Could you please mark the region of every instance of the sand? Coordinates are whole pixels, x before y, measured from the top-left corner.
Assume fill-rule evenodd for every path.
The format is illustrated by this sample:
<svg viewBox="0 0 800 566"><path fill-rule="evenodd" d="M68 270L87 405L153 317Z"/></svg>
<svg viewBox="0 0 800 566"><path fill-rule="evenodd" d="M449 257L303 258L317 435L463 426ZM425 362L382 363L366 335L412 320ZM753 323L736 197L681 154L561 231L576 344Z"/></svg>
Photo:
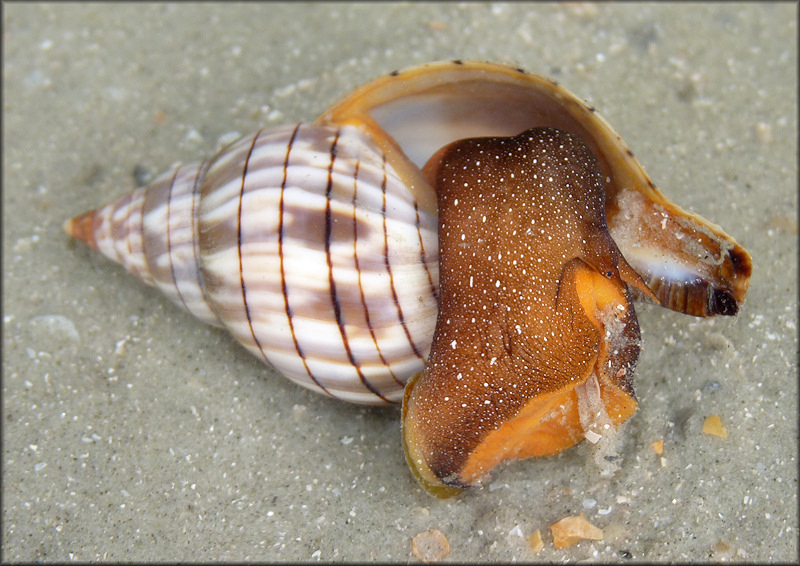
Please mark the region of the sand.
<svg viewBox="0 0 800 566"><path fill-rule="evenodd" d="M797 561L797 4L334 4L4 4L3 8L3 560L8 561L126 560L413 561L412 538L433 528L450 543L446 561ZM66 218L116 198L178 161L202 160L227 140L268 126L313 119L342 95L372 78L416 63L453 58L493 60L553 77L593 104L617 129L663 192L678 204L719 224L753 254L754 271L747 301L738 317L700 320L646 305L637 306L644 344L635 382L640 408L620 432L620 467L613 477L602 476L587 442L556 457L508 464L482 488L443 502L424 493L408 471L402 451L398 408L374 409L345 405L294 385L258 362L224 333L200 323L105 259L67 238L60 227ZM605 533L603 538L556 550L548 525L579 513ZM702 434L704 421L719 414L728 438ZM544 548L536 555L528 539L539 528ZM650 445L663 439L661 457Z"/></svg>

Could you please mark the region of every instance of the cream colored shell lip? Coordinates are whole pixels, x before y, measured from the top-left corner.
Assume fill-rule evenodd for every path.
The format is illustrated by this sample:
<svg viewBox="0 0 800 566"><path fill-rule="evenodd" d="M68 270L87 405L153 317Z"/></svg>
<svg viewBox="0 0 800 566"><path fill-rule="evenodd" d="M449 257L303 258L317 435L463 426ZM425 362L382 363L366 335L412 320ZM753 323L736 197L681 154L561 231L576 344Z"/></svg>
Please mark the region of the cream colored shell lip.
<svg viewBox="0 0 800 566"><path fill-rule="evenodd" d="M423 368L434 332L438 294L437 196L421 168L438 149L457 139L490 136L512 136L530 128L546 126L566 131L582 139L596 157L606 180L605 214L611 234L625 258L665 307L697 316L735 315L745 297L751 269L750 255L719 227L671 203L654 185L619 136L595 110L553 80L510 66L472 61L444 61L396 71L359 87L311 124L293 125L246 136L207 161L170 170L149 187L137 190L107 206L80 215L64 224L67 233L93 246L205 322L224 327L251 352L303 386L356 403L377 404L399 402L407 379Z"/></svg>

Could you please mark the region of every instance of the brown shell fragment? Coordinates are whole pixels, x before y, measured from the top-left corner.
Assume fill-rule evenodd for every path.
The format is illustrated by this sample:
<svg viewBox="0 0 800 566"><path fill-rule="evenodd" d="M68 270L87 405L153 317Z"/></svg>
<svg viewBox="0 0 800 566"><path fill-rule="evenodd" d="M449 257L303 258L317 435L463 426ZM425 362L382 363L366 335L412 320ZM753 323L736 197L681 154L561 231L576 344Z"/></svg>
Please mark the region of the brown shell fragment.
<svg viewBox="0 0 800 566"><path fill-rule="evenodd" d="M536 555L544 548L544 544L542 538L540 529L538 529L528 537L528 542L531 548Z"/></svg>
<svg viewBox="0 0 800 566"><path fill-rule="evenodd" d="M652 442L650 446L655 453L660 456L663 455L664 443L664 439Z"/></svg>
<svg viewBox="0 0 800 566"><path fill-rule="evenodd" d="M412 540L412 554L423 562L427 563L438 562L448 555L450 551L450 547L446 537L442 532L436 529L432 529L419 533Z"/></svg>
<svg viewBox="0 0 800 566"><path fill-rule="evenodd" d="M720 415L713 415L706 418L702 427L702 432L707 435L719 437L723 439L728 437L727 429L723 426Z"/></svg>
<svg viewBox="0 0 800 566"><path fill-rule="evenodd" d="M593 525L586 520L583 513L577 516L568 516L550 525L550 529L553 536L555 548L560 549L568 548L585 539L592 540L602 540L604 535L603 530Z"/></svg>

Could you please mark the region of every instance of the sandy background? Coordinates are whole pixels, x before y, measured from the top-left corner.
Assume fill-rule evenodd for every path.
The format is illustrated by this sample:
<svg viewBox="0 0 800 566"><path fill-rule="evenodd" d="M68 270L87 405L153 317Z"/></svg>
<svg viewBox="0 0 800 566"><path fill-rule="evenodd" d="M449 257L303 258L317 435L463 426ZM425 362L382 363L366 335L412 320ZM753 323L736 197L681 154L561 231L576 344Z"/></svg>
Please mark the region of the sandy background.
<svg viewBox="0 0 800 566"><path fill-rule="evenodd" d="M3 4L3 560L126 560L413 561L412 536L433 527L449 539L451 561L619 561L797 561L797 4L352 4ZM400 441L399 410L357 408L318 396L276 376L220 331L207 328L97 254L70 242L60 229L65 218L115 198L174 163L208 157L223 139L268 125L312 119L352 88L396 68L452 57L509 62L557 79L594 105L615 126L668 198L720 224L753 254L754 272L747 302L736 319L698 320L649 306L638 308L644 342L636 379L640 408L625 426L620 474L604 479L583 445L554 458L512 464L496 473L489 487L444 502L424 494L407 470ZM563 516L581 513L606 532L604 540L556 551L547 526ZM700 433L705 416L719 414L730 436L723 440ZM546 548L536 556L525 539L541 528ZM649 445L664 439L663 459Z"/></svg>

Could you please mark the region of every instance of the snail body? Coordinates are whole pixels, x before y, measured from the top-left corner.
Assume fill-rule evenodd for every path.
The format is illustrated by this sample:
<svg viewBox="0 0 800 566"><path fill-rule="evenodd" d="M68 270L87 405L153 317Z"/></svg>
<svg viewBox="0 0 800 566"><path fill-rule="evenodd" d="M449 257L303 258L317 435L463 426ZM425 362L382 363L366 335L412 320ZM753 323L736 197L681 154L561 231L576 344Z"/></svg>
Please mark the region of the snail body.
<svg viewBox="0 0 800 566"><path fill-rule="evenodd" d="M538 441L518 442L517 448L496 449L503 442L485 442L485 433L522 435L538 426L536 419L519 419L520 415L573 402L606 410L612 422L623 422L636 408L631 379L638 354L638 327L631 299L645 299L694 316L734 315L739 310L749 283L751 264L748 253L719 227L678 207L661 194L614 130L589 106L554 81L515 68L489 63L453 61L423 65L385 75L355 90L312 123L279 127L239 139L205 162L173 168L151 184L98 209L77 216L65 224L66 233L89 244L205 322L226 328L245 348L299 384L333 397L364 404L385 404L403 401L404 441L409 461L422 484L433 492L475 484L503 459L554 453L575 443L592 423L586 410L567 411L571 423L551 432L555 441L539 428ZM520 287L541 281L534 303L545 308L530 335L541 336L543 319L553 324L574 361L572 373L546 377L561 353L540 351L527 366L536 376L523 397L502 401L516 411L495 413L495 424L472 431L474 443L460 445L466 460L444 455L454 433L436 407L459 380L434 370L438 359L468 367L472 353L443 356L452 341L442 317L456 309L453 296L464 290L455 258L468 247L477 254L490 238L475 236L474 217L458 219L457 202L492 203L495 196L483 195L474 175L483 170L475 156L461 163L461 188L440 177L453 153L482 143L498 151L485 158L504 162L508 175L495 171L493 177L506 179L495 190L534 203L538 188L503 185L511 175L539 178L541 164L527 156L546 136L591 160L565 159L553 178L570 180L573 192L547 189L562 196L547 217L520 216L553 230L560 214L577 220L570 240L537 231L536 264L502 276ZM508 353L506 367L518 367L505 335L486 330L482 339ZM533 245L517 234L494 242L493 246ZM511 306L501 292L495 299L497 314ZM516 217L486 212L499 223L514 224ZM519 157L504 154L507 144L517 144ZM582 171L591 182L581 186L573 172ZM443 229L460 234L461 240L443 236ZM449 271L440 282L440 259ZM487 319L488 328L510 328ZM564 330L574 322L575 339Z"/></svg>
<svg viewBox="0 0 800 566"><path fill-rule="evenodd" d="M476 483L505 459L553 455L573 445L590 430L601 436L604 427L626 420L637 408L631 381L639 352L639 328L627 285L653 297L638 274L630 267L609 234L604 212L604 183L598 164L584 143L562 130L538 127L511 138L483 138L463 140L446 147L428 167L440 204L440 308L430 356L424 371L407 386L403 409L403 435L408 461L421 483L432 491L446 495L446 486L465 487Z"/></svg>

